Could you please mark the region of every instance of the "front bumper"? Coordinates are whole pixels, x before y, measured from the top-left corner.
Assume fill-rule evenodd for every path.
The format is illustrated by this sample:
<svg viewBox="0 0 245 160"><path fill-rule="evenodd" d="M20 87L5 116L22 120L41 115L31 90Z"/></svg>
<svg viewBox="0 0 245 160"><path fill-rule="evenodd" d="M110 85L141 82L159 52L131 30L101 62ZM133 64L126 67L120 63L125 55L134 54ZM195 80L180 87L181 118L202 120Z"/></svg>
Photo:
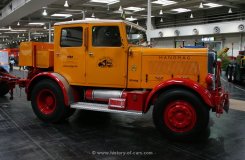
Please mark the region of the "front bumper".
<svg viewBox="0 0 245 160"><path fill-rule="evenodd" d="M216 113L221 114L222 114L225 109L226 113L228 113L229 109L229 96L228 92L227 92L223 89L215 89L217 90L212 93L212 94L214 106L214 108L213 108Z"/></svg>

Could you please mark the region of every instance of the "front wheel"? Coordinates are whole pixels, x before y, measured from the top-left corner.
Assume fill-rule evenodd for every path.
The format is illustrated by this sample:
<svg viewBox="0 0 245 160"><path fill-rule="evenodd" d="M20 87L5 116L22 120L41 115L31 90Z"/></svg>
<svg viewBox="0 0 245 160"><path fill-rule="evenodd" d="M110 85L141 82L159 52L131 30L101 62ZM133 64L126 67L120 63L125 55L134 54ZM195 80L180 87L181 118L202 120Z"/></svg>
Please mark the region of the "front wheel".
<svg viewBox="0 0 245 160"><path fill-rule="evenodd" d="M175 89L167 91L161 94L157 100L154 106L153 113L153 120L155 125L157 129L168 137L172 139L182 140L194 138L207 128L209 120L209 110L207 106L203 104L201 99L191 92L183 89Z"/></svg>
<svg viewBox="0 0 245 160"><path fill-rule="evenodd" d="M32 92L31 99L32 107L34 112L37 116L40 119L47 122L58 122L62 121L67 118L71 115L70 113L71 109L67 106L65 105L64 101L64 97L60 88L54 81L50 80L43 80L39 82L38 82L36 86L34 88Z"/></svg>

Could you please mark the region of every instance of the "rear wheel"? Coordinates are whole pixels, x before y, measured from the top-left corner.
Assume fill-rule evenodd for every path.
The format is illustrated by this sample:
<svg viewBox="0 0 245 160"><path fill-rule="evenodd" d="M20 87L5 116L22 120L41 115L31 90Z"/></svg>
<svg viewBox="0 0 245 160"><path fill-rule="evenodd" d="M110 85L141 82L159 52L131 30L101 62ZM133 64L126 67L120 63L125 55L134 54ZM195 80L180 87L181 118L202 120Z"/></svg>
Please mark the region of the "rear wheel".
<svg viewBox="0 0 245 160"><path fill-rule="evenodd" d="M186 90L180 89L170 90L160 95L154 106L153 113L153 117L154 123L157 129L168 137L172 139L182 140L196 137L198 135L207 128L209 120L209 110L207 106L203 104L203 102L195 95L191 92Z"/></svg>
<svg viewBox="0 0 245 160"><path fill-rule="evenodd" d="M0 95L1 97L7 94L8 92L9 94L9 89L10 91L8 84L5 82L0 82Z"/></svg>
<svg viewBox="0 0 245 160"><path fill-rule="evenodd" d="M37 116L39 118L44 121L49 122L58 122L62 121L71 115L70 113L72 112L68 105L67 107L64 102L64 97L62 92L60 88L54 81L50 80L42 80L35 86L32 92L31 99L32 107L34 112Z"/></svg>

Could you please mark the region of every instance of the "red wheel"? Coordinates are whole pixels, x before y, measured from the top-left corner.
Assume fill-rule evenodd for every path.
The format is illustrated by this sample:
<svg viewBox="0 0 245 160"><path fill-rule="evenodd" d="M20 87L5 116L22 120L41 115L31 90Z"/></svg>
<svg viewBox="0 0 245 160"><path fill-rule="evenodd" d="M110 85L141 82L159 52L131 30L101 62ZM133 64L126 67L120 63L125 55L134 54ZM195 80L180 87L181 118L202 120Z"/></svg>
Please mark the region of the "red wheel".
<svg viewBox="0 0 245 160"><path fill-rule="evenodd" d="M32 91L31 97L32 107L34 112L37 116L39 118L44 121L49 122L59 122L64 120L69 117L71 112L71 108L68 107L70 106L66 106L64 102L64 97L62 92L59 86L54 81L50 80L42 80L35 85Z"/></svg>
<svg viewBox="0 0 245 160"><path fill-rule="evenodd" d="M54 94L51 90L47 89L44 89L40 91L37 96L37 101L36 99L38 106L38 107L40 111L41 112L45 115L51 114L55 111L56 105L56 98Z"/></svg>
<svg viewBox="0 0 245 160"><path fill-rule="evenodd" d="M196 136L206 129L209 121L209 107L204 104L200 98L190 91L182 89L173 89L165 92L160 95L156 101L154 105L153 114L153 120L155 125L158 130L167 136L172 139L185 140Z"/></svg>
<svg viewBox="0 0 245 160"><path fill-rule="evenodd" d="M177 132L187 132L192 130L196 123L196 113L192 105L184 101L176 101L167 105L166 109L164 113L164 120L166 124L172 131Z"/></svg>

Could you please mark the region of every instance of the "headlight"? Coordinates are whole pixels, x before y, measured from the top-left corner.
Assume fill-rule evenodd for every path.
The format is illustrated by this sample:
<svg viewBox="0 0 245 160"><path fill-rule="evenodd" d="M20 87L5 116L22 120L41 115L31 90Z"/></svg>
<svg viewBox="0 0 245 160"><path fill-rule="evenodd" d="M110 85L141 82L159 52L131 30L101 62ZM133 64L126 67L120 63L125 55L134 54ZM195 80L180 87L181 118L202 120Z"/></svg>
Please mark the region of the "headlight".
<svg viewBox="0 0 245 160"><path fill-rule="evenodd" d="M215 76L216 75L212 74L209 73L206 77L205 82L206 80L207 88L210 89L214 89L215 87Z"/></svg>

